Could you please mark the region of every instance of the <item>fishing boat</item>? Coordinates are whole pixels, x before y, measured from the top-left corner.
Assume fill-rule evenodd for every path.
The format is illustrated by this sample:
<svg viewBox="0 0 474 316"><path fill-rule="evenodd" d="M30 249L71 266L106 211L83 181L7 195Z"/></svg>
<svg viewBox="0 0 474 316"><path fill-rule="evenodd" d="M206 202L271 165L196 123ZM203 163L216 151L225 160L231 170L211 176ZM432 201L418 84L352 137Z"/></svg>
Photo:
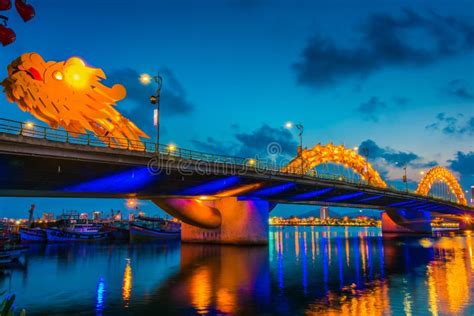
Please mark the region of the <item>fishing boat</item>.
<svg viewBox="0 0 474 316"><path fill-rule="evenodd" d="M109 232L110 234L111 239L116 240L128 240L130 237L128 222L125 222L119 221L117 222L113 222L104 224L103 229L104 232Z"/></svg>
<svg viewBox="0 0 474 316"><path fill-rule="evenodd" d="M83 241L95 241L106 240L110 238L110 232L103 231L103 225L96 223L91 223L86 219L81 218L79 214L75 212L71 212L67 213L63 213L60 217L58 227L50 228L45 228L47 242L60 242Z"/></svg>
<svg viewBox="0 0 474 316"><path fill-rule="evenodd" d="M130 238L132 241L143 240L149 241L156 240L175 240L180 238L181 232L181 226L179 222L168 220L162 218L144 217L140 216L134 221L129 223L130 233Z"/></svg>
<svg viewBox="0 0 474 316"><path fill-rule="evenodd" d="M106 240L110 238L110 232L102 232L97 230L93 231L92 230L84 231L76 231L69 229L49 228L45 229L48 242L57 242L80 241L93 241Z"/></svg>
<svg viewBox="0 0 474 316"><path fill-rule="evenodd" d="M7 265L18 261L21 256L26 252L28 248L27 247L15 246L9 246L9 245L0 249L0 265Z"/></svg>
<svg viewBox="0 0 474 316"><path fill-rule="evenodd" d="M46 231L40 228L20 228L19 232L20 234L20 239L21 241L30 242L44 242L47 240Z"/></svg>

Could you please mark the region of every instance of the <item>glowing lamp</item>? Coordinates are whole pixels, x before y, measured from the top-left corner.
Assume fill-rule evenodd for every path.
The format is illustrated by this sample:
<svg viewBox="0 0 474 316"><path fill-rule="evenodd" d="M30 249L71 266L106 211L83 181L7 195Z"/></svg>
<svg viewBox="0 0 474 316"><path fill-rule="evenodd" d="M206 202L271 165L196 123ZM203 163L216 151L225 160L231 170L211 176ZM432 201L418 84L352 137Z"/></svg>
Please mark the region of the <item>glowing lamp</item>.
<svg viewBox="0 0 474 316"><path fill-rule="evenodd" d="M26 128L31 129L35 126L34 125L32 122L26 122L25 125Z"/></svg>
<svg viewBox="0 0 474 316"><path fill-rule="evenodd" d="M249 159L248 162L249 167L250 166L254 166L256 164L256 160L254 159Z"/></svg>
<svg viewBox="0 0 474 316"><path fill-rule="evenodd" d="M289 129L293 127L293 126L292 122L288 122L286 123L285 124L285 128Z"/></svg>
<svg viewBox="0 0 474 316"><path fill-rule="evenodd" d="M132 208L136 207L137 203L137 201L133 199L128 199L126 203L127 207Z"/></svg>
<svg viewBox="0 0 474 316"><path fill-rule="evenodd" d="M177 148L175 144L169 144L168 146L168 150L169 152L173 152L176 151Z"/></svg>
<svg viewBox="0 0 474 316"><path fill-rule="evenodd" d="M150 75L145 73L140 75L139 80L143 85L147 85L151 83L151 79L152 79Z"/></svg>

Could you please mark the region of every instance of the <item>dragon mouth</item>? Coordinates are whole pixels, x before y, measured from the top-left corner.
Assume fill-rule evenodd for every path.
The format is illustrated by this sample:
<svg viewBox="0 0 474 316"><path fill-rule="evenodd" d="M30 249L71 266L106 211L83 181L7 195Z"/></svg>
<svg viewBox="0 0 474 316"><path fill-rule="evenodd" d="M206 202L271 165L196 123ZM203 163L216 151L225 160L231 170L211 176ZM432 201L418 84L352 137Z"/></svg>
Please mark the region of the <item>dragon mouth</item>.
<svg viewBox="0 0 474 316"><path fill-rule="evenodd" d="M40 81L43 81L43 78L41 74L36 68L32 67L31 67L28 69L25 68L21 65L17 65L19 66L14 66L12 69L11 75L13 75L19 72L24 72L32 78L32 79Z"/></svg>

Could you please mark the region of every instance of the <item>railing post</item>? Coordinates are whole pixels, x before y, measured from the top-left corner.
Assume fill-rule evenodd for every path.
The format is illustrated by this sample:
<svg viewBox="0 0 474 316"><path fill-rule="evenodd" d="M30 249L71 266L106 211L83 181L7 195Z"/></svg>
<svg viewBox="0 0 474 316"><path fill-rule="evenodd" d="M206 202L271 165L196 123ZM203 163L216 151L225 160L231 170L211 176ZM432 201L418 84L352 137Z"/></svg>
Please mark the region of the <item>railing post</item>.
<svg viewBox="0 0 474 316"><path fill-rule="evenodd" d="M86 134L88 135L87 140L87 145L90 146L90 134Z"/></svg>

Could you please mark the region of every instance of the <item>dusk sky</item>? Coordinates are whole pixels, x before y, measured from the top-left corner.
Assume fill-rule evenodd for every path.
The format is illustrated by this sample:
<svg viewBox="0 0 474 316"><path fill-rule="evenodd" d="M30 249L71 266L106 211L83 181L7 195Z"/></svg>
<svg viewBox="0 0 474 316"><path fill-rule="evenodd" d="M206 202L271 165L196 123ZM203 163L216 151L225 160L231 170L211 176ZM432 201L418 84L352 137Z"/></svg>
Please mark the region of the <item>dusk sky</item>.
<svg viewBox="0 0 474 316"><path fill-rule="evenodd" d="M12 11L5 12L10 18L9 25L17 34L16 42L0 49L0 78L6 77L6 65L24 52L38 52L47 60L64 60L77 55L92 66L103 68L108 78L106 84L121 83L128 89L127 98L116 107L154 138L153 107L147 100L154 87L143 87L138 80L140 74L161 72L164 78L162 97L162 143L174 143L181 147L203 151L267 159L267 145L272 142L280 143L285 157L296 156L297 132L283 128L286 121L304 124L304 147L328 142L368 148L369 158L387 181L400 186L403 165L408 165L408 177L417 183L420 179L420 172L436 165L446 166L458 174L466 191L474 182L474 1L468 1L311 1L222 0L208 1L174 0L164 1L30 0L36 9L36 17L26 24ZM0 216L26 216L30 204L36 203L38 213L73 209L82 211L124 209L124 200L9 198L0 198ZM34 121L31 115L24 113L0 94L0 117L24 121ZM273 210L272 215L286 215L315 208L282 205ZM141 207L151 214L158 209L144 200Z"/></svg>

